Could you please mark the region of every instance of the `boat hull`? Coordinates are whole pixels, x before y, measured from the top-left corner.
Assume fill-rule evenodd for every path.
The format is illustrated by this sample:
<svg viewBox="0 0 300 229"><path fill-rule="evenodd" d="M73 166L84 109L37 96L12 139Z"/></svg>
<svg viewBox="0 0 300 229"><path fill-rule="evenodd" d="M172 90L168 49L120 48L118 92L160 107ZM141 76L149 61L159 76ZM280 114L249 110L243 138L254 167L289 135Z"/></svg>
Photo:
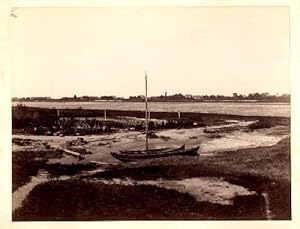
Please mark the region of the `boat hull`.
<svg viewBox="0 0 300 229"><path fill-rule="evenodd" d="M152 149L147 151L145 150L138 150L124 151L120 151L120 154L127 155L146 155L153 154L166 153L171 152L177 150L181 150L185 149L185 145L183 145L179 147L174 149L170 148L168 148Z"/></svg>
<svg viewBox="0 0 300 229"><path fill-rule="evenodd" d="M182 156L197 156L198 154L199 147L194 147L196 148L186 149L174 150L169 152L165 152L149 154L133 154L127 155L115 153L111 153L112 156L117 159L124 162L128 162L138 160L148 159L155 158L165 157L172 156L177 156L175 155Z"/></svg>

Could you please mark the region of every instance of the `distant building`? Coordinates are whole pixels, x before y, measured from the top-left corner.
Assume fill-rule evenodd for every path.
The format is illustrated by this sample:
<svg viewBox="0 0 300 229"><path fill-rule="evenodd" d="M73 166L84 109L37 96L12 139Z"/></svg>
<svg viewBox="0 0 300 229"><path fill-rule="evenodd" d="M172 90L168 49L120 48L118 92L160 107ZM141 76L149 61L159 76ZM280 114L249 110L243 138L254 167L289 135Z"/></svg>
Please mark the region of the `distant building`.
<svg viewBox="0 0 300 229"><path fill-rule="evenodd" d="M204 98L204 96L198 95L197 95L192 97L195 98L193 99L200 100Z"/></svg>
<svg viewBox="0 0 300 229"><path fill-rule="evenodd" d="M186 94L185 97L185 98L190 99L194 98L192 97L194 96L190 94Z"/></svg>
<svg viewBox="0 0 300 229"><path fill-rule="evenodd" d="M265 92L260 95L263 97L269 97L270 95L270 93L266 92Z"/></svg>

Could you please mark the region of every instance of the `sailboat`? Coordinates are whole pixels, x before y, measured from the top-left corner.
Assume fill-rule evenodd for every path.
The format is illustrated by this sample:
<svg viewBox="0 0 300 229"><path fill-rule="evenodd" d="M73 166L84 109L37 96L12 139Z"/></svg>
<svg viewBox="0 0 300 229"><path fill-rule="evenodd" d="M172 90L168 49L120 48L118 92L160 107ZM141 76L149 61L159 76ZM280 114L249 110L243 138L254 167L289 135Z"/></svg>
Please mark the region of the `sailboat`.
<svg viewBox="0 0 300 229"><path fill-rule="evenodd" d="M185 149L185 145L183 145L177 148L167 148L153 149L149 149L148 144L148 123L149 115L148 106L147 85L147 74L145 71L145 102L146 106L145 115L145 132L146 134L145 149L141 150L122 150L118 153L111 153L112 156L121 161L128 162L136 160L145 159L155 158L160 157L164 157L178 155L183 155L194 156L198 155L199 146L193 148L187 149Z"/></svg>

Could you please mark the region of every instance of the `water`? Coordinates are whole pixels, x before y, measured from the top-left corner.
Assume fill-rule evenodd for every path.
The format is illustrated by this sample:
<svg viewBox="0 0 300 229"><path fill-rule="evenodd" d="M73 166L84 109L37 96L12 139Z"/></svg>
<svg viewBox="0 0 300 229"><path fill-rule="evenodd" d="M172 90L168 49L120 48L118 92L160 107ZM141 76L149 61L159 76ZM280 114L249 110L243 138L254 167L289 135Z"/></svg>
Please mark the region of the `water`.
<svg viewBox="0 0 300 229"><path fill-rule="evenodd" d="M20 207L21 207L23 202L26 198L32 189L37 185L48 181L48 176L47 172L43 171L39 171L38 175L31 178L30 182L29 182L22 186L17 189L12 195L12 211L14 211Z"/></svg>
<svg viewBox="0 0 300 229"><path fill-rule="evenodd" d="M202 202L202 201L216 204L225 205L233 205L233 199L237 196L246 196L253 195L257 192L250 191L246 188L242 186L236 185L226 181L222 178L210 177L197 177L180 180L147 180L143 181L137 180L133 180L129 178L123 179L116 178L111 180L97 179L89 180L96 183L101 183L109 185L113 185L113 184L129 186L140 185L149 185L156 186L162 188L175 190L181 193L186 193L194 197L198 201Z"/></svg>
<svg viewBox="0 0 300 229"><path fill-rule="evenodd" d="M255 132L242 132L237 131L230 133L226 134L223 138L217 138L208 140L201 143L201 152L207 153L212 152L219 152L231 150L237 150L245 148L250 148L263 147L272 146L276 144L280 141L289 136L287 135L279 135L275 136L273 135L269 135L263 132L253 131Z"/></svg>
<svg viewBox="0 0 300 229"><path fill-rule="evenodd" d="M149 107L150 111L171 112L195 112L208 113L229 114L253 116L277 116L290 117L290 104L284 103L271 103L249 102L154 102L150 102ZM140 102L128 102L106 101L108 102L100 101L95 102L24 102L23 104L27 106L49 108L70 108L95 109L120 110L140 110L144 111L145 107L145 104ZM13 106L19 104L16 102L12 102ZM109 118L109 112L108 115Z"/></svg>
<svg viewBox="0 0 300 229"><path fill-rule="evenodd" d="M33 176L29 182L22 186L17 189L12 195L12 210L13 212L17 209L21 207L24 201L32 190L39 184L45 183L54 179L50 179L48 172L44 170L39 170L37 176ZM69 176L64 175L57 178L55 179L57 180L66 180L72 178Z"/></svg>

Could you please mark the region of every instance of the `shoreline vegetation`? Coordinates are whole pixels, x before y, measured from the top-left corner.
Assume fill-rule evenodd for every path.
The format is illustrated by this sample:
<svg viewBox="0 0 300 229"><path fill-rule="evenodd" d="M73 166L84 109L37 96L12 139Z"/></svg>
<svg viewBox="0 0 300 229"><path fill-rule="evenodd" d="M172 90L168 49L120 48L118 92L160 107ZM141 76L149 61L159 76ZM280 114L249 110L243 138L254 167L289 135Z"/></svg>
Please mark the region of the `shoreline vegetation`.
<svg viewBox="0 0 300 229"><path fill-rule="evenodd" d="M200 144L200 156L195 157L179 156L142 160L135 163L112 163L106 167L100 164L89 163L85 160L69 163L62 163L66 156L58 149L51 148L54 139L63 143L72 140L72 150L80 150L93 160L93 155L102 155L110 144L122 144L121 139L108 138L113 133L120 132L129 133L133 132L143 134L143 121L140 129L136 126L144 117L145 113L141 111L110 111L109 120L94 119L95 116L103 116L103 110L61 109L57 118L57 110L26 107L13 107L13 150L12 154L13 174L13 196L17 196L19 190L25 190L27 186L32 188L22 201L18 200L21 204L12 213L13 221L50 220L122 220L165 219L229 220L264 220L268 219L285 220L291 219L290 137L289 138L290 118L284 117L273 117L209 114L183 112L179 118L176 112L150 112L153 124L150 128L154 137L151 141L158 141L159 132L168 130L193 131L202 127L207 141L218 140L231 133L254 133L260 131L273 136L286 136L274 145L242 148L233 150L229 149L221 152L214 151L208 156L201 155L201 138L188 140ZM203 187L212 186L198 195L212 198L230 195L231 186L246 190L251 194L232 197L232 204L226 205L204 199L199 201L194 195L199 191L201 179L204 179ZM88 134L94 134L89 143L97 146L93 152L88 152ZM181 185L173 185L182 182L189 182L190 191L187 186L182 192ZM234 126L240 122L250 121L247 126ZM103 131L103 125L110 126L110 131ZM161 119L170 124L161 125ZM38 132L36 127L47 128ZM134 142L142 135L135 135ZM170 140L159 140L171 144ZM214 194L215 189L222 190ZM34 135L52 135L48 136L32 136Z"/></svg>
<svg viewBox="0 0 300 229"><path fill-rule="evenodd" d="M231 96L217 95L199 95L195 96L190 94L184 95L180 93L172 95L167 95L165 92L165 95L153 96L148 98L148 102L252 102L283 103L290 103L290 94L272 95L268 93L249 93L248 95L244 95L235 93ZM129 96L128 98L113 96L79 96L75 95L72 97L63 97L59 98L43 97L13 97L11 102L86 102L109 101L137 102L145 102L145 95Z"/></svg>

